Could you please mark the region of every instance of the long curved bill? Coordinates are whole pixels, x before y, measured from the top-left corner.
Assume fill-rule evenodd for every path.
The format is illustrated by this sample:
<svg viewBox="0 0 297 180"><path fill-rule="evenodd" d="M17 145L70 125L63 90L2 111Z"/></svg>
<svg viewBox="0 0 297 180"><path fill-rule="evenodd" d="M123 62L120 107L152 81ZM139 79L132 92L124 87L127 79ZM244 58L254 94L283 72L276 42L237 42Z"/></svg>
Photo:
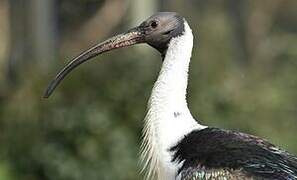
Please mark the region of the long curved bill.
<svg viewBox="0 0 297 180"><path fill-rule="evenodd" d="M71 60L55 77L50 83L47 88L44 95L44 98L48 98L59 84L66 76L68 74L75 68L81 64L94 57L105 52L115 49L130 46L136 44L143 43L144 41L144 35L141 30L138 29L140 28L133 28L127 32L113 37L103 42L98 44L83 52L79 55Z"/></svg>

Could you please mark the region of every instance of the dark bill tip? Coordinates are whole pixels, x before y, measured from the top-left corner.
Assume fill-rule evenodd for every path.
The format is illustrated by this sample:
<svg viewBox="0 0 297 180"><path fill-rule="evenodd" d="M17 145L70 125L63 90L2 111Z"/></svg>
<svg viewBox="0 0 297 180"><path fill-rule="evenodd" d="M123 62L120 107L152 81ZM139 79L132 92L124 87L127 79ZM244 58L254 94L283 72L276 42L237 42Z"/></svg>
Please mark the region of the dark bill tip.
<svg viewBox="0 0 297 180"><path fill-rule="evenodd" d="M54 88L56 85L55 86L56 82L55 81L51 81L44 94L43 98L49 98L49 97L52 93L54 89Z"/></svg>

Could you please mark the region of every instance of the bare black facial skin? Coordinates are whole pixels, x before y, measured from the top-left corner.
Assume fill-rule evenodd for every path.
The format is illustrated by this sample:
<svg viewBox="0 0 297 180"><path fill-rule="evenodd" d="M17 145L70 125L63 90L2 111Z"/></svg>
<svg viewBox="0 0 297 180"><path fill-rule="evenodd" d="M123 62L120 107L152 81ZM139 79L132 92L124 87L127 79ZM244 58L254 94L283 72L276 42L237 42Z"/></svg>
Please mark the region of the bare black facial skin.
<svg viewBox="0 0 297 180"><path fill-rule="evenodd" d="M145 39L146 43L158 50L162 55L165 55L169 43L172 38L183 34L184 30L184 20L182 17L175 13L167 12L161 12L152 16L142 23L139 27L143 30L146 35Z"/></svg>

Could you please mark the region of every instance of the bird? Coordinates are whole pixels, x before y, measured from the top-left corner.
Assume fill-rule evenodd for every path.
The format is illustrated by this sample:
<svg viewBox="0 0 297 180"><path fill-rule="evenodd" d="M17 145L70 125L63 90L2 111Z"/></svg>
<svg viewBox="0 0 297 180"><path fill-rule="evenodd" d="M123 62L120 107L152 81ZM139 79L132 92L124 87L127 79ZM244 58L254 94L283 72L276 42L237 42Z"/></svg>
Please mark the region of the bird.
<svg viewBox="0 0 297 180"><path fill-rule="evenodd" d="M90 48L71 60L55 77L50 83L45 92L44 97L48 98L63 79L68 74L76 67L98 55L111 50L134 45L136 44L145 43L159 51L161 57L162 63L159 75L154 85L148 102L143 131L143 139L140 147L141 151L140 159L142 163L144 174L144 178L148 179L167 180L204 180L251 179L288 180L297 179L297 157L261 138L256 136L232 130L227 130L203 125L193 117L188 107L186 98L189 66L191 58L193 43L193 36L191 28L185 18L175 12L158 12L147 19L140 24L124 33L117 35L102 42Z"/></svg>

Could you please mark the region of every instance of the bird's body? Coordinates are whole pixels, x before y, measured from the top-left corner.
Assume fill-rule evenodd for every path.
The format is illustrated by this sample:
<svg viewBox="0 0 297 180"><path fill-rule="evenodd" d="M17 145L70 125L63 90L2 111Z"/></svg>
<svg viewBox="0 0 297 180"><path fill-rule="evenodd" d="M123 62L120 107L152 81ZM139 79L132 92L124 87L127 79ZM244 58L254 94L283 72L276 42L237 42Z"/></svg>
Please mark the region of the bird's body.
<svg viewBox="0 0 297 180"><path fill-rule="evenodd" d="M148 105L148 112L145 119L144 137L142 147L142 160L147 169L147 179L169 180L180 179L184 180L207 179L253 179L257 178L278 179L287 176L287 179L297 178L297 159L289 156L285 153L274 146L259 138L232 131L225 131L201 125L193 118L188 108L186 98L189 65L191 57L193 42L193 34L188 24L184 19L184 32L180 35L171 39L163 61L162 67L157 80L154 86ZM272 156L275 154L282 154L278 157L282 159L287 158L292 168L292 173L289 168L285 168L286 162L278 161L279 164L274 167L268 164L280 159ZM273 159L264 159L264 154L268 154ZM205 162L212 158L210 164ZM255 156L254 162L251 156ZM279 174L278 170L281 171L281 177ZM260 167L253 167L253 164ZM234 147L237 151L232 151ZM201 160L197 159L201 155ZM257 171L263 171L261 174ZM218 155L218 159L214 158ZM252 166L248 168L244 166ZM225 152L222 155L221 151Z"/></svg>
<svg viewBox="0 0 297 180"><path fill-rule="evenodd" d="M183 180L188 180L192 177L196 177L196 179L220 179L223 177L230 177L227 179L255 179L286 180L297 179L297 158L294 156L264 140L258 137L234 131L226 130L215 128L206 128L201 130L195 130L188 134L170 150L174 152L173 162L174 161L182 162L182 167L178 170Z"/></svg>
<svg viewBox="0 0 297 180"><path fill-rule="evenodd" d="M63 78L73 69L80 64L97 55L110 50L139 43L146 43L158 50L162 54L163 60L162 67L157 80L153 88L148 107L145 123L143 141L141 148L141 157L144 169L147 173L146 179L169 180L204 180L255 179L290 180L297 179L297 158L260 138L242 133L204 126L199 124L192 116L187 106L186 95L189 65L191 57L193 42L193 37L191 29L185 19L175 13L165 12L167 13L158 13L150 17L139 26L128 31L127 33L119 35L93 47L72 60L56 77L52 82L46 92L45 97L48 97Z"/></svg>

